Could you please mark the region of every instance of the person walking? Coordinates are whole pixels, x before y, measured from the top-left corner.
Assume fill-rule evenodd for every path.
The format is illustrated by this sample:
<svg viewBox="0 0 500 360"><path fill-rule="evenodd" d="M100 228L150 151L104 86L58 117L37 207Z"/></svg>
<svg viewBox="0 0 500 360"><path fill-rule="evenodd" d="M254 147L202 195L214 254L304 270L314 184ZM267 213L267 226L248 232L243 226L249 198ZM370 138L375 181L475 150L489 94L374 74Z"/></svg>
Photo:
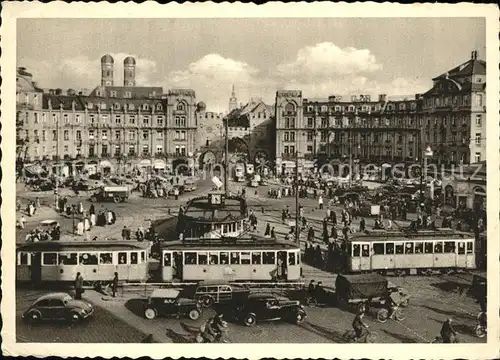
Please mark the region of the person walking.
<svg viewBox="0 0 500 360"><path fill-rule="evenodd" d="M114 277L112 281L112 296L115 297L116 297L116 293L118 288L119 279L118 276L118 272L114 272Z"/></svg>
<svg viewBox="0 0 500 360"><path fill-rule="evenodd" d="M84 292L83 285L83 277L82 277L80 272L77 272L77 274L75 280L75 299L77 300L81 300L82 298L82 293Z"/></svg>
<svg viewBox="0 0 500 360"><path fill-rule="evenodd" d="M318 199L318 201L319 209L322 210L323 208L323 197L320 195Z"/></svg>

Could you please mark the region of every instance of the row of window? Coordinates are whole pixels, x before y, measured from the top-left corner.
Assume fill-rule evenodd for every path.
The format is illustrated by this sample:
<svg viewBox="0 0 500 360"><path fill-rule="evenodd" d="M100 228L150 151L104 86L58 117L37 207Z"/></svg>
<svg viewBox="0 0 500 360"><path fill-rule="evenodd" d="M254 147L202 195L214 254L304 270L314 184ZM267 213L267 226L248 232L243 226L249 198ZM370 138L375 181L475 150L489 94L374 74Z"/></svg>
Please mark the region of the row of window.
<svg viewBox="0 0 500 360"><path fill-rule="evenodd" d="M306 111L309 112L319 111L324 113L329 111L331 112L340 112L344 111L353 112L357 110L363 112L374 111L379 111L383 109L384 105L382 104L375 105L363 105L359 106L351 105L339 105L331 106L329 110L328 106L324 105L318 107L311 105L306 105ZM390 103L384 108L390 112L396 109L401 110L409 110L407 109L416 110L418 105L414 102L412 102L408 105L407 103L400 103L398 104ZM370 97L367 95L363 100L370 103ZM357 101L355 96L350 100L354 102ZM286 112L286 106L285 109Z"/></svg>
<svg viewBox="0 0 500 360"><path fill-rule="evenodd" d="M46 252L42 253L42 265L46 266L65 265L126 265L131 264L131 265L143 263L146 261L146 251L130 251L128 252L117 252L117 257L113 257L114 252L59 252L61 253ZM18 252L18 265L31 265L32 261L32 254L27 252Z"/></svg>
<svg viewBox="0 0 500 360"><path fill-rule="evenodd" d="M461 242L452 241L420 242L393 242L373 243L372 250L373 255L415 254L430 254L453 253L457 252L460 255L467 254L472 254L474 245L473 241ZM370 257L370 244L351 244L351 255L354 257Z"/></svg>
<svg viewBox="0 0 500 360"><path fill-rule="evenodd" d="M471 99L469 95L465 95L463 96L438 96L426 99L424 104L428 107L437 106L442 106L461 105L466 106L470 105L470 101ZM483 106L484 102L484 98L483 94L474 94L474 104L477 106Z"/></svg>
<svg viewBox="0 0 500 360"><path fill-rule="evenodd" d="M142 110L147 111L152 110L163 111L163 106L161 103L155 104L144 103L139 105L133 103L123 104L117 103L109 104L109 108L107 103L97 103L87 102L87 109L95 109L93 108L104 110L110 109L117 110L125 109L132 110ZM180 109L184 110L184 104L179 104L180 106L179 111ZM111 95L113 95L113 91L111 91L110 97L116 97Z"/></svg>
<svg viewBox="0 0 500 360"><path fill-rule="evenodd" d="M184 265L269 265L282 265L284 260L289 265L296 265L300 264L300 253L297 251L288 252L274 251L232 251L228 252L184 252ZM172 266L172 253L168 252L164 252L163 257L163 266Z"/></svg>

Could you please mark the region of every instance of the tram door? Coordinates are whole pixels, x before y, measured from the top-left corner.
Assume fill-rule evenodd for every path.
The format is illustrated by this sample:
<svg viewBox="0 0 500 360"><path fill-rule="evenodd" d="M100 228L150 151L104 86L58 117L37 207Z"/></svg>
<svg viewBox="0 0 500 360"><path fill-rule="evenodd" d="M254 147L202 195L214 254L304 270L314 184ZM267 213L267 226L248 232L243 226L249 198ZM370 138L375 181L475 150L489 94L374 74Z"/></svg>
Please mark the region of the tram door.
<svg viewBox="0 0 500 360"><path fill-rule="evenodd" d="M287 256L287 252L285 251L280 251L278 252L277 261L277 279L280 280L285 280L287 276L287 265L288 261Z"/></svg>
<svg viewBox="0 0 500 360"><path fill-rule="evenodd" d="M457 244L456 266L459 268L466 268L467 264L467 260L466 243L465 241L458 241Z"/></svg>
<svg viewBox="0 0 500 360"><path fill-rule="evenodd" d="M36 252L32 254L31 265L31 280L32 284L36 286L41 284L42 279L41 268L41 258L42 256L40 252Z"/></svg>
<svg viewBox="0 0 500 360"><path fill-rule="evenodd" d="M300 279L300 267L299 263L300 259L299 257L300 251L294 251L296 250L292 251L288 251L288 263L287 280L291 281L292 280L296 280Z"/></svg>

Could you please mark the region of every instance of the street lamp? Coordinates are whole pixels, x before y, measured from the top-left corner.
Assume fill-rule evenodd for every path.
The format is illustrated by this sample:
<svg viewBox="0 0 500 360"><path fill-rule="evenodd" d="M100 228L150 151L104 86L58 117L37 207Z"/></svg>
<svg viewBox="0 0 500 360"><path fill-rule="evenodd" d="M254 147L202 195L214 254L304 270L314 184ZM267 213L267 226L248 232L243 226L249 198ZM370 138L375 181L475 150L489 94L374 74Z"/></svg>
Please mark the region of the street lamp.
<svg viewBox="0 0 500 360"><path fill-rule="evenodd" d="M75 235L75 218L76 208L76 204L72 204L71 206L72 210L72 234Z"/></svg>
<svg viewBox="0 0 500 360"><path fill-rule="evenodd" d="M424 200L424 196L427 186L427 157L431 157L433 154L433 152L430 146L427 146L422 152L420 162L420 169L421 167L420 176L420 204L421 206ZM424 172L425 174L425 188L424 185Z"/></svg>

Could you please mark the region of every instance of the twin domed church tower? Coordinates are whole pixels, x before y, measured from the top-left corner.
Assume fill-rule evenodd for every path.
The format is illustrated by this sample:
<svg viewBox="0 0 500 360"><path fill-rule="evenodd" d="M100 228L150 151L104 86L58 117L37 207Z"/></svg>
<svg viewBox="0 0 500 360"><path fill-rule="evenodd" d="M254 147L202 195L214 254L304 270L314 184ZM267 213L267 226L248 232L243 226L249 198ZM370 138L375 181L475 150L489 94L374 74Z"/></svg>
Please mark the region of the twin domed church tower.
<svg viewBox="0 0 500 360"><path fill-rule="evenodd" d="M101 86L114 86L114 60L112 56L106 53L101 59ZM128 87L135 87L135 70L136 60L130 56L125 58L123 63L124 67L124 81L123 86Z"/></svg>

